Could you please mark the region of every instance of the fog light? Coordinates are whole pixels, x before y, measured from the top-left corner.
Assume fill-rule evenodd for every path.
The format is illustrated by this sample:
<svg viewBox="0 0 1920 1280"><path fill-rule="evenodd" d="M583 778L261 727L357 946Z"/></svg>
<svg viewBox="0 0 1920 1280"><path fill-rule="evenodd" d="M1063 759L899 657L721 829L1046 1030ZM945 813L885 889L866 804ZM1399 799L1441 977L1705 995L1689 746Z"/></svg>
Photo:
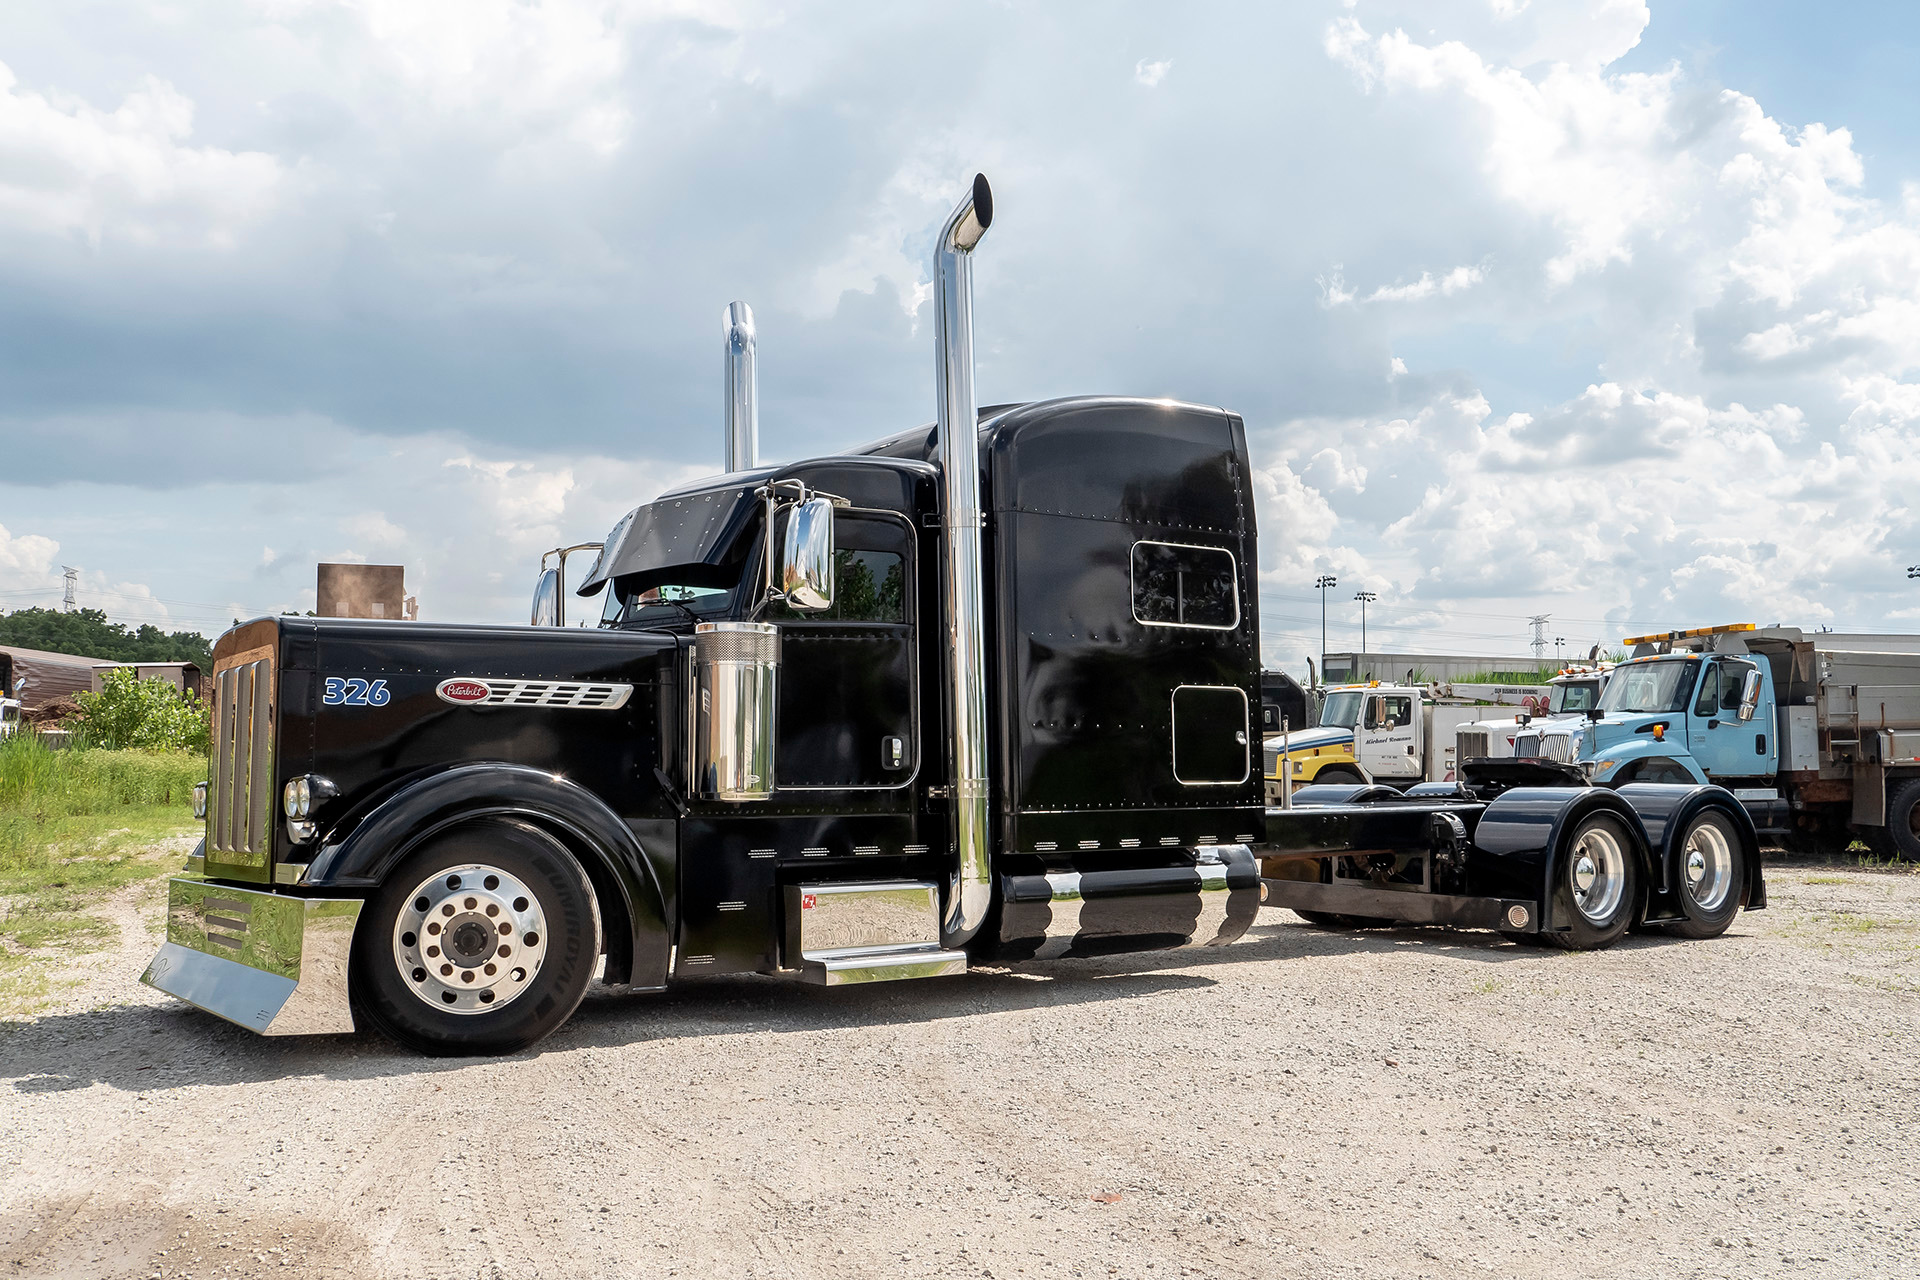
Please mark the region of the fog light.
<svg viewBox="0 0 1920 1280"><path fill-rule="evenodd" d="M192 789L192 804L194 817L198 820L204 820L207 815L209 782L203 781L194 785Z"/></svg>
<svg viewBox="0 0 1920 1280"><path fill-rule="evenodd" d="M1526 906L1517 904L1509 907L1506 913L1507 922L1513 929L1523 929L1528 925L1530 918L1530 912Z"/></svg>

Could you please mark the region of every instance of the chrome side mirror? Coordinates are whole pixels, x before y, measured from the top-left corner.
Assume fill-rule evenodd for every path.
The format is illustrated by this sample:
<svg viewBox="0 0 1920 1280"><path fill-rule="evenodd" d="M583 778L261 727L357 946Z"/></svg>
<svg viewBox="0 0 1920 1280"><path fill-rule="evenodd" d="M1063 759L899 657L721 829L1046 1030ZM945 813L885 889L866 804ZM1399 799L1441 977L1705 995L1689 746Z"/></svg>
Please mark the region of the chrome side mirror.
<svg viewBox="0 0 1920 1280"><path fill-rule="evenodd" d="M530 625L545 627L559 626L560 590L560 574L557 568L543 570L538 580L533 596L531 611Z"/></svg>
<svg viewBox="0 0 1920 1280"><path fill-rule="evenodd" d="M1750 721L1755 715L1761 693L1762 681L1761 672L1756 668L1750 668L1744 678L1738 716L1741 721Z"/></svg>
<svg viewBox="0 0 1920 1280"><path fill-rule="evenodd" d="M794 503L783 511L775 558L773 591L795 610L814 612L832 609L835 597L835 555L832 500L816 495Z"/></svg>

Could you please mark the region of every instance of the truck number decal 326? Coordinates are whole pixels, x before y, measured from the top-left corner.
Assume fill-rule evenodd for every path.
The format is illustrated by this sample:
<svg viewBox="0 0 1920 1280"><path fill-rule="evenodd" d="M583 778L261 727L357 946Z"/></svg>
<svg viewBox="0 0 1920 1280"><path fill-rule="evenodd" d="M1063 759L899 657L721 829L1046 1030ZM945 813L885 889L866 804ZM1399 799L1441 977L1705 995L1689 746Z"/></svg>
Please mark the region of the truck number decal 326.
<svg viewBox="0 0 1920 1280"><path fill-rule="evenodd" d="M391 695L384 679L369 680L358 678L327 677L324 682L323 705L368 706L385 706L391 701Z"/></svg>

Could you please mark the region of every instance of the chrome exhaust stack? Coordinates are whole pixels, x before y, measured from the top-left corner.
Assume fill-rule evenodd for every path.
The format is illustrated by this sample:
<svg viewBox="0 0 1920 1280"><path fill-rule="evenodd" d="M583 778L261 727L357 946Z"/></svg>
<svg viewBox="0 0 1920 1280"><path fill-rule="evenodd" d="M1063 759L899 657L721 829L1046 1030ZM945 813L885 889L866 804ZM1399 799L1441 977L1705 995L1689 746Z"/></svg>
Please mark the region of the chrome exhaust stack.
<svg viewBox="0 0 1920 1280"><path fill-rule="evenodd" d="M757 385L754 318L750 307L744 300L729 303L723 318L723 330L726 341L725 370L725 442L724 471L733 472L752 469L758 466Z"/></svg>
<svg viewBox="0 0 1920 1280"><path fill-rule="evenodd" d="M973 361L971 254L992 222L992 195L984 175L975 174L970 194L955 208L942 229L936 246L935 287L937 422L939 460L943 475L943 590L948 632L945 702L952 733L952 832L955 859L942 924L942 944L961 947L978 932L991 902L990 839L983 582L982 514L979 489L978 421Z"/></svg>

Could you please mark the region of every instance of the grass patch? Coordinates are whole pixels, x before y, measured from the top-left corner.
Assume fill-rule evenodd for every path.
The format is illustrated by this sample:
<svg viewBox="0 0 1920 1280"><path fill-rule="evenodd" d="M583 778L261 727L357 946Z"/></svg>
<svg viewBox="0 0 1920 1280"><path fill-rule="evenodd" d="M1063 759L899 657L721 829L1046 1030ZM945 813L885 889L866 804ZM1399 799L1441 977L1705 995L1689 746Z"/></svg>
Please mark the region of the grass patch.
<svg viewBox="0 0 1920 1280"><path fill-rule="evenodd" d="M107 897L130 884L155 879L180 868L183 838L196 835L200 824L191 815L191 787L206 777L206 759L189 752L49 751L29 734L0 741L0 1008L17 1012L48 994L50 969L56 961L113 941L116 928L98 911Z"/></svg>
<svg viewBox="0 0 1920 1280"><path fill-rule="evenodd" d="M1832 885L1844 885L1849 883L1848 879L1841 877L1811 877L1803 879L1802 883L1809 886Z"/></svg>

